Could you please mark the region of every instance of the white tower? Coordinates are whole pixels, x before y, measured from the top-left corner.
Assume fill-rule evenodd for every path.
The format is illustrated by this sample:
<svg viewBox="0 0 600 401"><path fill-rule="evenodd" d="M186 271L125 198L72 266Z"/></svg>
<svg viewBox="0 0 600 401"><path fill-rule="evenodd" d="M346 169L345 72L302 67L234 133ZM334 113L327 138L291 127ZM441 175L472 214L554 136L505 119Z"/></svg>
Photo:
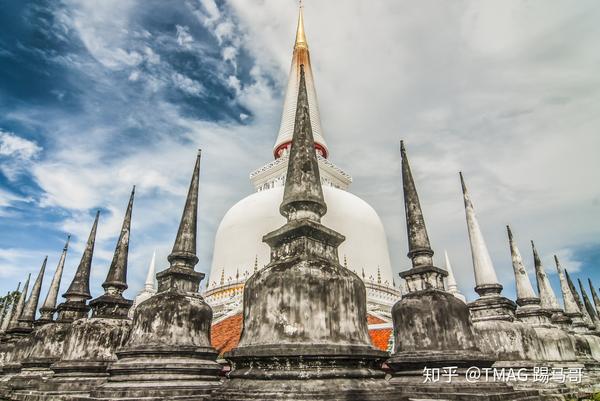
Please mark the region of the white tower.
<svg viewBox="0 0 600 401"><path fill-rule="evenodd" d="M385 231L378 215L369 204L347 191L352 181L352 177L329 160L329 150L323 135L308 45L304 28L303 10L301 6L299 15L290 71L284 103L280 128L273 149L274 160L251 173L249 178L257 191L232 206L223 218L216 233L212 264L205 298L213 309L216 323L241 311L241 299L245 281L256 271L268 263L270 258L270 248L262 242L263 235L284 224L285 220L279 212L279 205L283 196L283 188L287 170L289 149L293 131L300 76L300 65L304 65L310 115L325 200L329 210L322 220L323 224L343 234L347 238L339 249L340 257L345 257L345 265L362 277L366 284L369 310L379 316L390 316L391 308L400 295L393 285L393 279Z"/></svg>

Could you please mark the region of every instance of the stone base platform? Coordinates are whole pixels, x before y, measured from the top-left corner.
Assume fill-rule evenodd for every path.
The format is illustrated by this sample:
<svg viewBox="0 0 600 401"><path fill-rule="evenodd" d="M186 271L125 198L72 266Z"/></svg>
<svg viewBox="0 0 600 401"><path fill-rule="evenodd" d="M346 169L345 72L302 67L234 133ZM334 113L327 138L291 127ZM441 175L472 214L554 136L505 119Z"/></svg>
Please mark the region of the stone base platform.
<svg viewBox="0 0 600 401"><path fill-rule="evenodd" d="M376 379L340 378L336 379L308 380L297 379L293 380L247 380L243 379L233 380L224 384L222 388L214 392L210 399L212 401L253 401L266 400L323 401L408 401L408 396L393 388L384 378Z"/></svg>
<svg viewBox="0 0 600 401"><path fill-rule="evenodd" d="M221 385L219 374L222 368L216 361L216 352L211 348L191 347L163 348L159 346L150 346L144 348L128 349L117 351L118 361L110 365L108 369L108 381L101 385L92 389L89 396L81 400L122 401L142 400L146 401L179 400L200 400L206 398L213 390Z"/></svg>
<svg viewBox="0 0 600 401"><path fill-rule="evenodd" d="M388 354L364 345L313 344L309 345L288 344L248 346L239 348L225 355L233 363L233 371L229 374L230 379L210 397L211 401L256 401L260 400L331 401L407 401L408 397L401 395L385 378L385 374L380 367Z"/></svg>

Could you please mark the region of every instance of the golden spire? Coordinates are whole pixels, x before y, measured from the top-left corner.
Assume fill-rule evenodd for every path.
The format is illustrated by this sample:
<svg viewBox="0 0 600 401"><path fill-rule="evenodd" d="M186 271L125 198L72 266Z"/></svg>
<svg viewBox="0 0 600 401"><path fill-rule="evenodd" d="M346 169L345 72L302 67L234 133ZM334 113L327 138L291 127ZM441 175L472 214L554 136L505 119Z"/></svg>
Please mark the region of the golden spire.
<svg viewBox="0 0 600 401"><path fill-rule="evenodd" d="M304 2L300 1L299 9L299 13L297 29L296 38L295 42L294 49L301 48L309 49L306 38L304 29L303 12L303 3Z"/></svg>

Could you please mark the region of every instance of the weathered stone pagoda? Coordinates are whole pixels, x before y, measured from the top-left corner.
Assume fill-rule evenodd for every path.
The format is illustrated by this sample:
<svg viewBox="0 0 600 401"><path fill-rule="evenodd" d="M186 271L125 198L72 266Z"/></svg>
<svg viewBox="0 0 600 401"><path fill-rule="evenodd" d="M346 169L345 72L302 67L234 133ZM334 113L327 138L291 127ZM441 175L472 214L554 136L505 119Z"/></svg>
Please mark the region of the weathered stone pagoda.
<svg viewBox="0 0 600 401"><path fill-rule="evenodd" d="M46 313L43 321L31 334L31 346L27 348L22 362L23 370L22 375L27 375L28 386L36 386L38 382L54 375L50 366L61 358L66 337L73 321L87 317L89 310L86 301L91 298L89 288L90 272L100 211L96 215L82 256L74 277L68 289L63 296L66 300L56 308L58 315L55 321L47 322L51 316L50 311L55 298L54 294L58 293L60 280L66 254L66 245L57 268L58 276L55 274L43 307Z"/></svg>
<svg viewBox="0 0 600 401"><path fill-rule="evenodd" d="M88 394L90 390L105 382L108 375L106 371L108 364L116 360L115 350L123 345L129 336L132 321L127 316L132 301L123 298L123 292L127 287L127 270L129 243L135 187L131 194L112 261L105 281L102 285L105 291L103 295L89 302L92 313L90 318L80 319L73 322L66 336L60 360L50 366L54 374L50 380L39 386L38 396L43 396L47 399L61 395Z"/></svg>
<svg viewBox="0 0 600 401"><path fill-rule="evenodd" d="M14 309L11 314L6 333L0 340L0 345L6 353L3 363L3 372L4 376L0 379L0 391L3 389L12 376L20 371L23 352L30 344L30 338L27 336L28 332L20 329L18 320L23 312L28 292L31 274L29 274L26 280L22 291L14 301L15 305Z"/></svg>
<svg viewBox="0 0 600 401"><path fill-rule="evenodd" d="M395 399L380 367L387 354L372 347L367 326L366 291L363 282L357 275L339 263L337 249L344 236L322 225L321 220L327 209L323 196L313 137L305 80L304 66L301 66L297 109L283 197L279 212L288 220L282 227L265 235L263 239L271 248L271 262L249 278L244 288L244 325L238 347L226 355L233 368L229 381L213 394L212 400L240 401L245 400L389 400Z"/></svg>
<svg viewBox="0 0 600 401"><path fill-rule="evenodd" d="M91 391L90 398L94 400L126 400L201 399L212 391L219 383L219 374L221 367L216 361L217 354L210 342L212 311L198 292L200 282L205 274L193 270L198 261L196 253L197 216L200 162L200 151L197 158L179 228L173 249L168 258L171 267L157 274L158 286L157 294L144 301L135 308L131 333L125 345L116 351L117 360L108 367L109 378L105 384Z"/></svg>
<svg viewBox="0 0 600 401"><path fill-rule="evenodd" d="M462 174L460 172L460 177L462 189L476 285L475 290L479 295L478 299L468 304L476 333L476 337L482 351L494 355L497 361L506 363L507 366L520 367L533 365L529 361L536 360L541 351L537 336L533 328L517 320L515 314L517 306L513 301L501 295L503 287L499 281L476 216L473 205Z"/></svg>
<svg viewBox="0 0 600 401"><path fill-rule="evenodd" d="M408 242L408 255L412 263L412 268L399 274L407 283L407 293L394 306L392 311L394 322L394 351L387 363L394 371L394 383L406 394L420 399L427 398L456 399L464 400L523 399L538 394L535 392L517 392L504 383L470 383L465 380L467 369L474 367L481 369L491 368L495 358L491 353L484 354L477 344L468 306L462 301L445 289L443 279L449 273L433 265L433 255L418 195L403 142L401 142L402 173L404 200ZM423 376L426 369L452 369L456 379L450 384L445 381L424 383Z"/></svg>

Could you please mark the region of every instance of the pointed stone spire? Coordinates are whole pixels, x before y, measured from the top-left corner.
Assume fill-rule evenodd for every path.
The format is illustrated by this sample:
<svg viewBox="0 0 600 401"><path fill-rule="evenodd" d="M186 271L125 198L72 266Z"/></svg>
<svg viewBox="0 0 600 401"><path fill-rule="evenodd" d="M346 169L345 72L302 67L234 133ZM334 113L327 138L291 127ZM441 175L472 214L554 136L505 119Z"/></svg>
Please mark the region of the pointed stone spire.
<svg viewBox="0 0 600 401"><path fill-rule="evenodd" d="M31 330L33 327L33 323L35 319L35 314L37 309L41 291L41 288L45 272L48 256L46 256L43 262L38 275L34 283L31 294L25 306L22 314L19 319L19 323L24 323L23 327Z"/></svg>
<svg viewBox="0 0 600 401"><path fill-rule="evenodd" d="M67 301L71 299L76 301L90 299L92 298L90 292L89 286L90 278L90 273L94 249L95 244L95 240L100 211L98 210L83 254L75 275L67 291L63 296Z"/></svg>
<svg viewBox="0 0 600 401"><path fill-rule="evenodd" d="M407 256L411 259L412 265L412 269L400 273L400 276L406 280L408 292L413 292L431 289L444 290L443 278L449 274L443 270L433 266L433 256L434 252L431 248L423 215L403 140L400 145L404 202L405 214L407 228L408 250Z"/></svg>
<svg viewBox="0 0 600 401"><path fill-rule="evenodd" d="M69 244L71 236L69 234L65 244L52 280L50 284L48 292L44 302L40 310L40 317L36 322L36 324L43 324L51 322L53 319L53 315L56 310L56 305L61 282Z"/></svg>
<svg viewBox="0 0 600 401"><path fill-rule="evenodd" d="M566 280L570 291L572 294L575 300L579 310L582 315L583 321L588 328L594 330L595 326L589 314L586 309L584 304L567 270L564 270Z"/></svg>
<svg viewBox="0 0 600 401"><path fill-rule="evenodd" d="M126 279L127 273L129 242L131 227L131 221L133 204L135 192L135 185L131 193L121 230L110 267L105 281L102 285L105 291L104 294L90 302L90 306L92 309L92 317L112 319L123 319L127 318L129 310L134 302L124 298L122 294L128 288Z"/></svg>
<svg viewBox="0 0 600 401"><path fill-rule="evenodd" d="M517 305L522 306L529 304L540 304L540 301L534 290L522 260L522 257L516 243L515 243L512 232L509 226L507 224L507 230L515 279L517 299Z"/></svg>
<svg viewBox="0 0 600 401"><path fill-rule="evenodd" d="M6 331L3 329L4 323L5 318L6 320L6 316L10 313L9 309L11 305L9 297L11 292L9 291L8 290L7 294L4 299L2 310L0 313L0 334L2 334Z"/></svg>
<svg viewBox="0 0 600 401"><path fill-rule="evenodd" d="M168 261L171 263L171 267L179 267L193 270L198 261L196 254L197 213L198 203L199 178L201 155L200 148L198 151L193 173L179 227L173 248L171 253L168 257Z"/></svg>
<svg viewBox="0 0 600 401"><path fill-rule="evenodd" d="M144 289L149 292L154 292L156 291L155 284L155 279L156 269L155 265L156 257L156 251L153 251L153 253L151 261L149 266L145 282Z"/></svg>
<svg viewBox="0 0 600 401"><path fill-rule="evenodd" d="M17 300L14 296L11 303L8 305L8 309L5 313L0 327L0 331L1 333L5 333L9 327L10 323L11 320L14 313ZM14 292L18 294L21 286L21 282L19 282L17 287L15 291ZM12 293L10 292L7 294L9 295Z"/></svg>
<svg viewBox="0 0 600 401"><path fill-rule="evenodd" d="M598 320L598 316L589 298L584 286L583 285L580 279L578 277L577 281L583 298L584 306L593 323L594 323L596 327L598 327L600 323Z"/></svg>
<svg viewBox="0 0 600 401"><path fill-rule="evenodd" d="M533 240L531 242L534 258L534 262L541 308L552 313L562 312L562 310L551 285L541 261Z"/></svg>
<svg viewBox="0 0 600 401"><path fill-rule="evenodd" d="M112 261L105 281L102 285L106 292L110 290L123 292L128 287L126 282L130 233L131 227L131 221L133 204L135 193L135 185L133 188L129 200L121 230Z"/></svg>
<svg viewBox="0 0 600 401"><path fill-rule="evenodd" d="M21 316L24 309L25 303L26 298L28 293L31 274L29 274L25 283L23 290L16 301L16 306L13 313L7 332L9 333L18 327L18 320Z"/></svg>
<svg viewBox="0 0 600 401"><path fill-rule="evenodd" d="M89 287L90 283L90 273L95 243L97 229L100 212L98 209L84 251L74 277L68 289L63 296L66 300L57 307L58 316L57 317L57 322L64 323L69 323L81 318L87 317L90 309L86 302L91 296Z"/></svg>
<svg viewBox="0 0 600 401"><path fill-rule="evenodd" d="M476 285L475 290L480 296L489 295L496 295L501 293L503 287L499 282L486 244L477 219L472 202L465 183L462 173L459 173L463 193L466 217L471 249L474 271Z"/></svg>
<svg viewBox="0 0 600 401"><path fill-rule="evenodd" d="M564 310L564 315L571 319L573 327L582 329L586 327L583 317L576 300L570 288L563 269L556 255L554 255L555 263L560 282L561 290L563 298Z"/></svg>
<svg viewBox="0 0 600 401"><path fill-rule="evenodd" d="M204 274L193 270L199 259L196 255L198 197L201 155L201 151L199 148L197 155L187 195L185 204L175 242L171 254L167 257L170 264L169 268L160 272L156 275L158 282L158 292L166 291L169 289L176 289L187 292L197 292Z"/></svg>
<svg viewBox="0 0 600 401"><path fill-rule="evenodd" d="M310 118L303 65L300 65L300 88L298 94L297 110L284 191L283 201L280 206L280 213L290 221L303 219L305 218L319 222L321 218L326 212L327 208L323 196L319 169L315 150Z"/></svg>
<svg viewBox="0 0 600 401"><path fill-rule="evenodd" d="M408 256L412 261L413 268L421 266L433 266L433 251L431 248L425 223L416 188L410 167L403 141L400 142L402 176L404 200L405 212L408 236Z"/></svg>
<svg viewBox="0 0 600 401"><path fill-rule="evenodd" d="M600 299L594 287L590 278L588 278L588 282L592 297L597 313L600 313Z"/></svg>
<svg viewBox="0 0 600 401"><path fill-rule="evenodd" d="M452 294L457 298L466 303L466 298L460 291L457 284L453 271L448 254L446 250L444 250L445 262L445 268L448 273L447 280L447 291Z"/></svg>

